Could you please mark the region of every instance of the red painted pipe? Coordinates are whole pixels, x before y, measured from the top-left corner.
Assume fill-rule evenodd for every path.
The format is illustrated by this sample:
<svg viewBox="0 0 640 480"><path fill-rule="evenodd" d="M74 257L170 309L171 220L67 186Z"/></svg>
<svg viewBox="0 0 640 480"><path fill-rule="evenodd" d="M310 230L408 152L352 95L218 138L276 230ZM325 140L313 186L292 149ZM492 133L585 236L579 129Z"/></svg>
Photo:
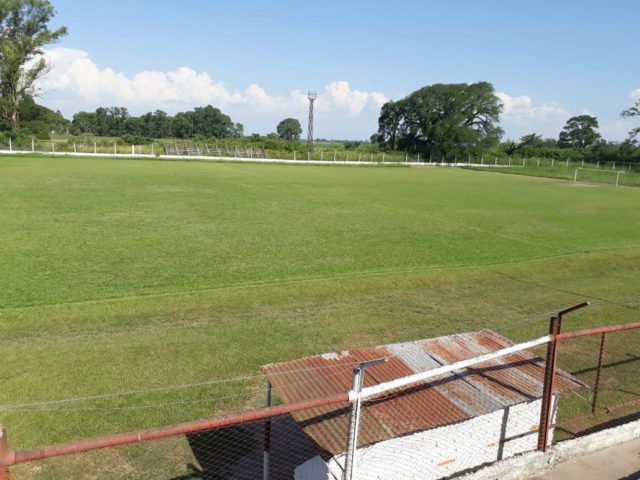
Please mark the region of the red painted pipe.
<svg viewBox="0 0 640 480"><path fill-rule="evenodd" d="M151 429L99 438L68 443L40 449L8 452L0 458L0 462L6 466L42 459L89 451L104 448L111 447L187 434L255 421L306 409L341 403L349 403L348 393L344 392L333 396L274 406L231 415L218 417Z"/></svg>
<svg viewBox="0 0 640 480"><path fill-rule="evenodd" d="M640 328L640 322L631 323L611 326L600 327L580 330L571 332L561 333L555 336L557 340L562 340L566 339L599 334L608 333L632 329Z"/></svg>

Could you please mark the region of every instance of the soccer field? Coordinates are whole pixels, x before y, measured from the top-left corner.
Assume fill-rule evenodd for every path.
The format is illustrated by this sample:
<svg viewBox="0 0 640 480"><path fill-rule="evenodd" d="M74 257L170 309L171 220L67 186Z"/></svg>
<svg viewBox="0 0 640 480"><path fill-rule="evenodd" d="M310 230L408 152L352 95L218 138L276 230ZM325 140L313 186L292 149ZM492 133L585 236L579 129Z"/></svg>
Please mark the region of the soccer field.
<svg viewBox="0 0 640 480"><path fill-rule="evenodd" d="M251 380L240 386L250 393L240 397L237 385L207 385L187 389L161 390L68 405L66 409L6 406L133 390L146 390L258 374L261 365L327 351L492 327L517 340L545 332L550 311L587 299L596 305L574 316L575 327L636 320L640 283L640 188L574 185L569 181L448 168L329 167L38 157L0 157L0 379L0 421L9 427L14 449L210 416L226 408L256 405L262 397L251 395ZM228 397L228 402L209 403L208 397ZM128 409L149 404L158 408Z"/></svg>

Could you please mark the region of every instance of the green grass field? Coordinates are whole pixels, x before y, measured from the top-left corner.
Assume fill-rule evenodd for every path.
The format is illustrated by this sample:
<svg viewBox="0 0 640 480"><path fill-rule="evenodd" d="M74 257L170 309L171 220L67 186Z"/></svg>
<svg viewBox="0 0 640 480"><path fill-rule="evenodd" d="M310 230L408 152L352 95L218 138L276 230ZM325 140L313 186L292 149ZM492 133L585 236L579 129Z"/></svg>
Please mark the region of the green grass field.
<svg viewBox="0 0 640 480"><path fill-rule="evenodd" d="M0 157L0 379L0 405L11 405L133 390L144 390L239 376L253 377L242 381L50 406L0 407L0 421L8 427L13 448L23 448L199 418L262 403L260 365L338 349L413 339L492 327L516 340L546 333L548 315L559 308L588 298L596 305L566 321L566 329L637 320L640 293L640 188L597 186L585 189L562 180L444 168L329 167L5 156Z"/></svg>
<svg viewBox="0 0 640 480"><path fill-rule="evenodd" d="M610 164L607 168L596 168L596 165L586 164L585 168L581 168L579 163L575 163L571 164L567 167L564 162L558 162L553 168L549 165L539 166L539 167L534 164L526 166L502 167L463 167L470 169L502 173L550 178L562 179L573 182L575 176L576 184L599 184L611 186L615 186L617 177L619 186L636 187L640 187L640 172L636 169L628 169L626 165L613 171ZM621 172L618 178L618 171Z"/></svg>

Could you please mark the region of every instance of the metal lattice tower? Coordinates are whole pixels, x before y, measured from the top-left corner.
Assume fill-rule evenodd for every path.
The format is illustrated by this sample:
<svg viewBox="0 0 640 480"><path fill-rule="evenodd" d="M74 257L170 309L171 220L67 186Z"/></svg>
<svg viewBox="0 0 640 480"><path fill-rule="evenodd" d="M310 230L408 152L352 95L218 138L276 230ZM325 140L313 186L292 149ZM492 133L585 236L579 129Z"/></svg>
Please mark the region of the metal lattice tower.
<svg viewBox="0 0 640 480"><path fill-rule="evenodd" d="M316 98L316 92L312 91L308 91L309 107L308 131L307 139L307 143L308 151L313 151L313 142L314 138L313 133L313 109L314 101Z"/></svg>

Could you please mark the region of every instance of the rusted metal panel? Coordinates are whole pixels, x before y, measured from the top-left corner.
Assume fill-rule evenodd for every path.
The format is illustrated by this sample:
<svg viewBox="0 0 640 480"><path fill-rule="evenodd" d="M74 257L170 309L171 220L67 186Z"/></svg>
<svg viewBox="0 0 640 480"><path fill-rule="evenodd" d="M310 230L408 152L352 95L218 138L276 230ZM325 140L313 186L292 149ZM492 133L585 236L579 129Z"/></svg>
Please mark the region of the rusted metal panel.
<svg viewBox="0 0 640 480"><path fill-rule="evenodd" d="M398 391L392 391L381 397L368 400L363 404L359 442L360 446L407 434L461 421L519 403L539 399L543 389L544 362L531 352L523 351L505 357L483 363L468 369L434 378L428 382ZM386 357L388 362L365 369L364 387L372 386L512 346L514 342L490 330L479 331L370 348L363 348L311 357L264 367L263 371L280 397L287 403L349 391L351 384L353 368L361 362ZM345 450L349 417L347 408L340 406L322 406L324 407L294 412L293 417L310 437L330 456ZM563 371L558 376L558 390L577 388L581 384Z"/></svg>

